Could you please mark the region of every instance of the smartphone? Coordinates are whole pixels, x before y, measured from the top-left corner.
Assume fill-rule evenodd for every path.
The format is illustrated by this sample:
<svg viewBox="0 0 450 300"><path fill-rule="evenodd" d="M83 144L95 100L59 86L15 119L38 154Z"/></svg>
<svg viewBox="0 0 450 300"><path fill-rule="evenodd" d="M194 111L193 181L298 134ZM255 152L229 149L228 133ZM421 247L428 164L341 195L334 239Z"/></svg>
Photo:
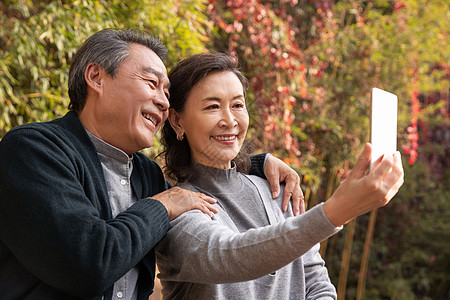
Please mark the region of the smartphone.
<svg viewBox="0 0 450 300"><path fill-rule="evenodd" d="M372 147L371 169L374 162L382 155L390 155L394 154L397 148L397 121L398 99L396 95L378 88L373 88L371 98L370 136Z"/></svg>

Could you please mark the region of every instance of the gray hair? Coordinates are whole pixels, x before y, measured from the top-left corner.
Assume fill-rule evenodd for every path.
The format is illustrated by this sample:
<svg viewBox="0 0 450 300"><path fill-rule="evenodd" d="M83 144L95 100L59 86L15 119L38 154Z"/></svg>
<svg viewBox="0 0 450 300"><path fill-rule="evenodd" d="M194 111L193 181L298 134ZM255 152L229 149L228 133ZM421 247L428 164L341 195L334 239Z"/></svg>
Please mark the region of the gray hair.
<svg viewBox="0 0 450 300"><path fill-rule="evenodd" d="M72 62L69 72L68 89L70 100L69 109L78 112L82 110L85 105L87 96L87 85L84 75L85 71L89 64L96 63L108 73L113 78L117 75L120 65L129 55L129 49L131 44L140 44L150 49L163 61L167 56L167 50L160 40L152 36L147 35L141 31L129 29L119 30L121 29L103 29L88 38L74 56Z"/></svg>

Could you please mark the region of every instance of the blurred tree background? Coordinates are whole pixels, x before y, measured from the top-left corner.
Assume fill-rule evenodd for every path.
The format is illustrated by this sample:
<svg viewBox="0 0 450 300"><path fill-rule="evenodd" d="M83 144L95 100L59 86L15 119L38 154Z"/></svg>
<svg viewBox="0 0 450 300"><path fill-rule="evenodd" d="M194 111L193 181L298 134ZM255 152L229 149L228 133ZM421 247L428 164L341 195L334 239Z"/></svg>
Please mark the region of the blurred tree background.
<svg viewBox="0 0 450 300"><path fill-rule="evenodd" d="M450 128L450 48L449 44L450 6L448 0L340 0L282 0L274 1L252 0L184 0L158 1L154 0L104 1L81 0L63 1L3 0L0 4L0 138L12 127L28 122L45 121L64 115L68 106L67 77L72 56L85 39L95 32L106 27L139 28L160 38L169 48L168 68L187 55L207 51L225 51L238 55L243 70L250 80L248 100L252 122L248 137L257 152L270 152L283 159L301 174L303 190L309 207L326 200L346 174L369 138L369 104L371 88L375 86L397 94L399 98L398 148L402 152L405 171L405 184L391 204L377 212L363 216L348 224L342 232L322 243L322 252L340 299L450 299L449 261L450 205L449 180ZM144 152L154 158L161 150L156 139L155 146Z"/></svg>

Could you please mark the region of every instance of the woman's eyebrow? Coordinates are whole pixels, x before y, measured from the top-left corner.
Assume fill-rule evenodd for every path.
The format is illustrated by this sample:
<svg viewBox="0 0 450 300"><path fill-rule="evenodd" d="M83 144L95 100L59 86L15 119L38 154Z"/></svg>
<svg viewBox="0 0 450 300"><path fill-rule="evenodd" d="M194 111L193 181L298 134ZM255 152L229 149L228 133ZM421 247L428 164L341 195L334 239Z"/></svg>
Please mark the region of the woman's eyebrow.
<svg viewBox="0 0 450 300"><path fill-rule="evenodd" d="M200 100L203 102L212 101L221 101L221 98L217 97L207 97Z"/></svg>
<svg viewBox="0 0 450 300"><path fill-rule="evenodd" d="M222 101L222 99L218 97L210 96L212 97L207 97L200 100L200 101L204 102L211 101ZM232 98L232 100L244 98L245 100L245 97L241 94L237 95Z"/></svg>

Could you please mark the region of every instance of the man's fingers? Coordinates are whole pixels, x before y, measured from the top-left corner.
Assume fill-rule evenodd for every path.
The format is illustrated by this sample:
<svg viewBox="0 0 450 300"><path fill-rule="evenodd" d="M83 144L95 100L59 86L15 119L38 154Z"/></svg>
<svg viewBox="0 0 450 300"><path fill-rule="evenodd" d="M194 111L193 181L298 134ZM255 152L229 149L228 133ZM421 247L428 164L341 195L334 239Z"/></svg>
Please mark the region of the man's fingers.
<svg viewBox="0 0 450 300"><path fill-rule="evenodd" d="M202 205L206 208L206 212L212 219L213 215L213 212L216 213L218 212L212 205L206 202ZM215 211L217 212L214 212Z"/></svg>
<svg viewBox="0 0 450 300"><path fill-rule="evenodd" d="M305 213L306 209L305 200L304 201L304 197L303 195L300 203L300 212L298 213L302 214Z"/></svg>
<svg viewBox="0 0 450 300"><path fill-rule="evenodd" d="M203 200L209 203L214 204L218 201L217 200L213 198L202 193L198 193Z"/></svg>
<svg viewBox="0 0 450 300"><path fill-rule="evenodd" d="M282 206L283 211L287 211L288 204L291 198L292 197L292 201L293 211L298 211L299 199L294 197L293 198L294 192L297 182L298 184L297 180L293 180L293 178L289 176L285 179L285 185ZM298 191L297 194L298 196Z"/></svg>
<svg viewBox="0 0 450 300"><path fill-rule="evenodd" d="M284 194L282 204L282 210L286 211L290 200L292 199L292 204L294 216L305 211L304 199L303 194L300 187L300 177L295 171L282 161L277 158L270 155L267 159L266 163L265 172L266 177L269 182L273 198L277 198L280 194L280 182L285 182ZM272 167L268 167L270 164ZM277 167L273 167L274 166L279 166Z"/></svg>
<svg viewBox="0 0 450 300"><path fill-rule="evenodd" d="M200 203L195 207L198 209L202 212L206 214L210 217L212 218L213 215L211 211L208 209L207 204L206 202L202 202L204 203Z"/></svg>
<svg viewBox="0 0 450 300"><path fill-rule="evenodd" d="M280 192L280 184L283 180L280 176L280 170L279 163L282 161L277 158L269 154L267 158L266 163L264 169L265 176L269 183L273 198L275 198L279 196ZM276 168L277 164L278 162L278 168L277 166Z"/></svg>
<svg viewBox="0 0 450 300"><path fill-rule="evenodd" d="M283 196L282 207L282 211L286 211L289 204L289 201L292 200L292 207L294 216L296 216L305 212L305 206L303 194L298 186L298 190L300 190L300 194L297 190L297 186L294 192L288 192L286 188Z"/></svg>
<svg viewBox="0 0 450 300"><path fill-rule="evenodd" d="M210 210L208 211L210 211L214 213L218 213L219 211L216 207L211 204L207 202L203 204Z"/></svg>
<svg viewBox="0 0 450 300"><path fill-rule="evenodd" d="M286 211L290 200L292 199L292 203L293 213L295 216L298 215L301 210L301 207L303 198L303 194L300 187L299 178L298 176L294 176L288 175L285 179L286 184L284 189L284 193L283 197L282 206L283 211ZM303 206L304 208L304 203Z"/></svg>
<svg viewBox="0 0 450 300"><path fill-rule="evenodd" d="M268 178L270 185L273 198L277 198L279 196L280 192L280 184L278 176L276 179L272 179L272 181Z"/></svg>
<svg viewBox="0 0 450 300"><path fill-rule="evenodd" d="M198 194L200 197L200 205L199 209L203 212L207 214L211 217L214 215L211 213L217 213L219 212L217 208L213 206L217 201L217 200L202 193L198 193Z"/></svg>
<svg viewBox="0 0 450 300"><path fill-rule="evenodd" d="M209 216L212 217L213 215L214 214L219 212L217 208L216 208L211 204L205 201L201 201L196 204L195 207L196 208L198 209Z"/></svg>
<svg viewBox="0 0 450 300"><path fill-rule="evenodd" d="M303 193L299 184L295 187L292 197L293 201L293 210L294 216L297 216L299 214L303 214L305 211L305 206L304 197Z"/></svg>
<svg viewBox="0 0 450 300"><path fill-rule="evenodd" d="M290 200L292 195L292 193L286 191L286 188L283 195L282 208L283 212L285 212L286 211ZM293 204L293 210L294 208L294 202Z"/></svg>

